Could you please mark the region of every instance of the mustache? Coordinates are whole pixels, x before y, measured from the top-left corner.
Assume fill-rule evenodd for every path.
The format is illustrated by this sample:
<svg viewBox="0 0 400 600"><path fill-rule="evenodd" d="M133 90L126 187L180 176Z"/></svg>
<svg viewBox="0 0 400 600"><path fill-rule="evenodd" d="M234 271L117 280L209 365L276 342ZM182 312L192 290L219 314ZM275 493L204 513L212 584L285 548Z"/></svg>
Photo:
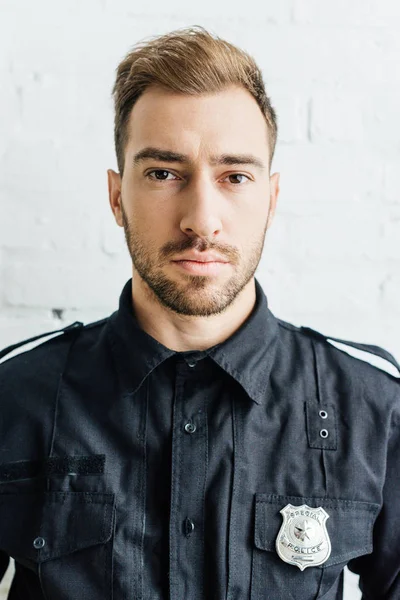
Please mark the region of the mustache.
<svg viewBox="0 0 400 600"><path fill-rule="evenodd" d="M200 252L210 251L214 251L217 253L233 262L239 257L239 253L236 249L226 245L220 244L216 244L207 240L207 239L196 237L198 238L188 238L179 242L169 242L165 244L161 250L161 254L166 258L172 255L180 254L188 250L196 250Z"/></svg>
<svg viewBox="0 0 400 600"><path fill-rule="evenodd" d="M240 252L234 247L223 244L217 244L206 238L197 237L192 238L188 237L178 242L171 241L164 244L160 251L161 256L166 260L171 256L177 255L189 250L196 250L200 252L210 251L214 251L233 263L237 262L240 258ZM131 227L122 204L121 209L123 225L126 237L131 233Z"/></svg>

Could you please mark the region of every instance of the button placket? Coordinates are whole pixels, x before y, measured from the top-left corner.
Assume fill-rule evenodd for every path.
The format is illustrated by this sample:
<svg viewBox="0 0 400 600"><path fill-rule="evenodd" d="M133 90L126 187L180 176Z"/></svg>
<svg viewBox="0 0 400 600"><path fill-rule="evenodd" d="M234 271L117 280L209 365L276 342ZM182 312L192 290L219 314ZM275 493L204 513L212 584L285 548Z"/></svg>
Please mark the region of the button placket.
<svg viewBox="0 0 400 600"><path fill-rule="evenodd" d="M203 380L199 371L191 369L185 360L177 362L173 417L171 492L169 534L170 562L170 595L175 598L194 597L195 585L193 578L195 572L204 572L204 531L205 513L204 492L207 473L207 454L208 444L205 402L201 395ZM182 544L183 539L186 543Z"/></svg>

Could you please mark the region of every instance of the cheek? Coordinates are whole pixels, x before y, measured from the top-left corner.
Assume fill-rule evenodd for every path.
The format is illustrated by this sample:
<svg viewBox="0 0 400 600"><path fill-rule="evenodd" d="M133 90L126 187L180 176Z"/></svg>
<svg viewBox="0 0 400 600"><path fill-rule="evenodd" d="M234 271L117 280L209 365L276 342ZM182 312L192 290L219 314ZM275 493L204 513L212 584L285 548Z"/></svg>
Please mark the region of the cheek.
<svg viewBox="0 0 400 600"><path fill-rule="evenodd" d="M131 205L135 215L143 221L156 220L161 222L167 220L171 222L174 216L174 204L172 200L167 198L159 193L147 194L134 193L131 199Z"/></svg>
<svg viewBox="0 0 400 600"><path fill-rule="evenodd" d="M241 227L240 231L237 231L237 239L240 242L236 245L244 256L250 256L256 253L258 254L263 245L265 239L267 216L260 213L256 219L247 219L247 222L243 219L241 223Z"/></svg>
<svg viewBox="0 0 400 600"><path fill-rule="evenodd" d="M263 233L267 220L268 212L267 207L258 207L253 210L244 211L237 219L239 236L246 241L248 238L259 237Z"/></svg>
<svg viewBox="0 0 400 600"><path fill-rule="evenodd" d="M166 209L165 204L151 205L147 202L143 202L137 201L132 210L132 223L138 235L156 249L167 240L172 239L175 221L172 212Z"/></svg>

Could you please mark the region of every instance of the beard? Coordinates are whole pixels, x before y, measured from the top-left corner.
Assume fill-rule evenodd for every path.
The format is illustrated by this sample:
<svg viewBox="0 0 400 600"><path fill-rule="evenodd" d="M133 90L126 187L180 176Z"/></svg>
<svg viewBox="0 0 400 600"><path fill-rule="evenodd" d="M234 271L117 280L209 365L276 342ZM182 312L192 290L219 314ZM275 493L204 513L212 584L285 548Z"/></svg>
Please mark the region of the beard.
<svg viewBox="0 0 400 600"><path fill-rule="evenodd" d="M253 277L260 261L264 245L267 226L267 221L261 235L250 244L248 257L243 259L237 249L225 245L209 242L203 238L195 237L189 237L179 242L168 242L159 250L146 245L140 234L140 230L134 218L129 222L121 201L122 219L126 243L135 269L140 277L147 285L145 291L150 302L157 301L167 308L181 315L205 317L219 314L225 311L234 301L243 289ZM183 274L178 278L169 277L163 270L163 266L168 264L173 256L178 255L191 249L201 251L214 250L231 263L228 268L234 272L228 279L222 278L218 286L218 276L214 277L197 275Z"/></svg>

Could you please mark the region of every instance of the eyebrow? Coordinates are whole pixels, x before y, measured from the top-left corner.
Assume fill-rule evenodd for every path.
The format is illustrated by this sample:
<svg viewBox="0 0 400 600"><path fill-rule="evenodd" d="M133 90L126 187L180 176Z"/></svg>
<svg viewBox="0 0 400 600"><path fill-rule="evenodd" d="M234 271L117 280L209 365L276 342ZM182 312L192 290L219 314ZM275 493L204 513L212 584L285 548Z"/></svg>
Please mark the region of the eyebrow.
<svg viewBox="0 0 400 600"><path fill-rule="evenodd" d="M189 156L179 153L154 147L145 147L134 155L133 160L133 165L135 166L147 160L156 160L161 162L176 163L174 162L189 164L191 163ZM251 154L224 154L217 156L212 156L210 160L210 165L251 165L261 170L266 168L265 164L258 158Z"/></svg>

